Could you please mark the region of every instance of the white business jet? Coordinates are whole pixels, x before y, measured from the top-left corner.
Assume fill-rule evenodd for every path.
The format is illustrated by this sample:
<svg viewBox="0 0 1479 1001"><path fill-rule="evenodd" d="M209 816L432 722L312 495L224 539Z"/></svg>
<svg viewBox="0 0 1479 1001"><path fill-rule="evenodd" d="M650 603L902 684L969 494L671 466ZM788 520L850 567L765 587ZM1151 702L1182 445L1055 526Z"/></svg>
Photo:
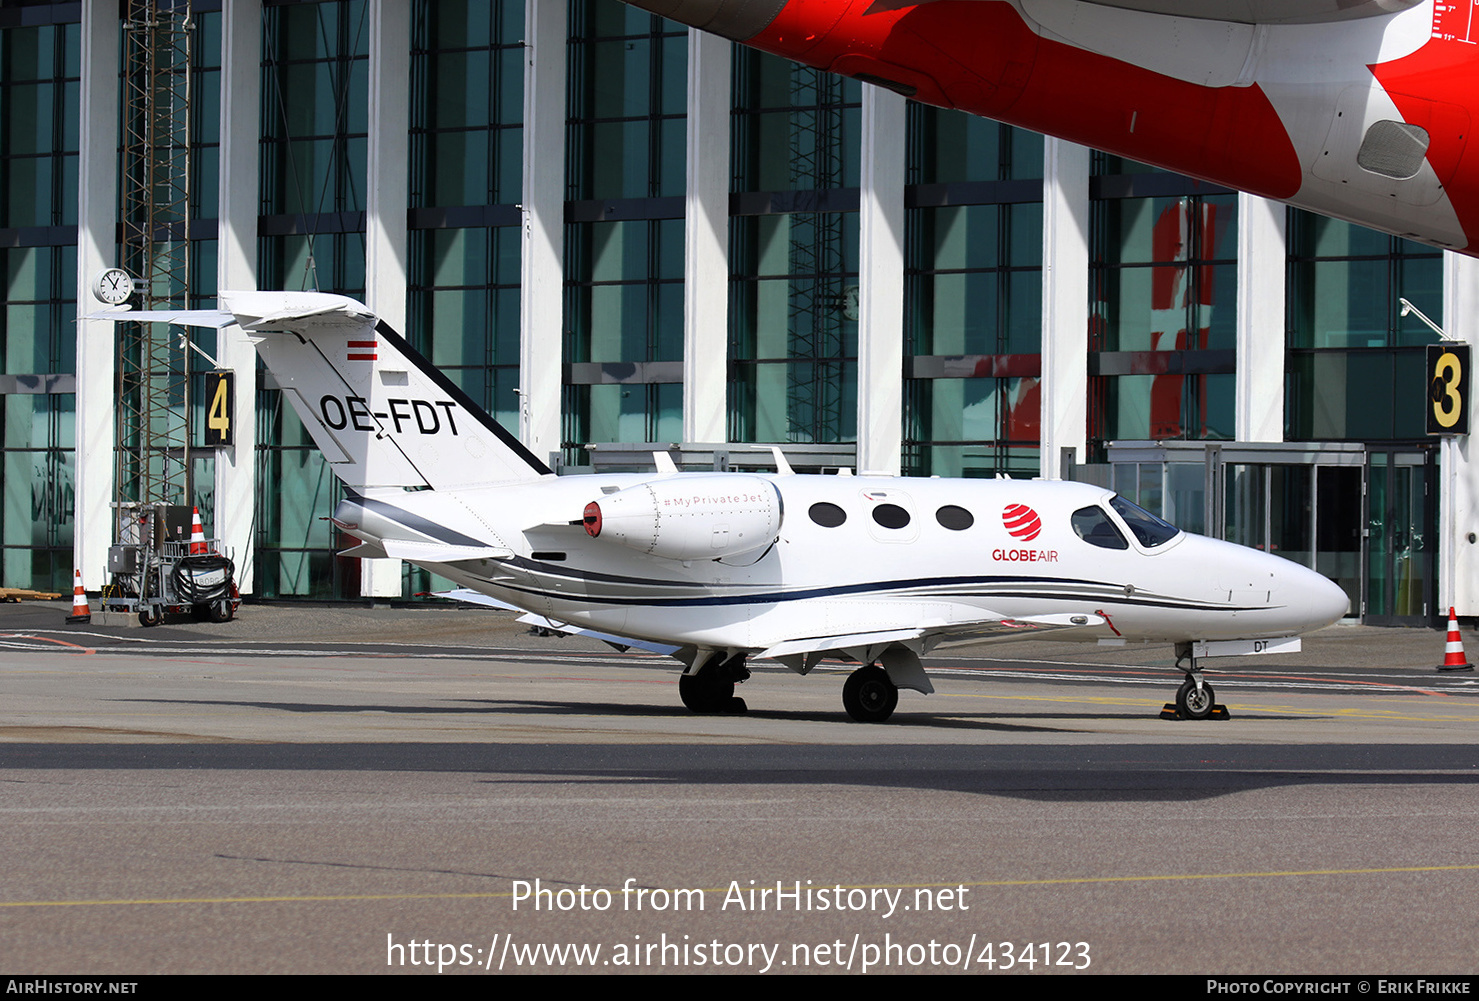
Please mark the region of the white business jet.
<svg viewBox="0 0 1479 1001"><path fill-rule="evenodd" d="M659 645L684 665L679 688L683 704L700 714L742 708L733 687L749 677L749 658L771 658L804 675L828 658L858 663L843 687L843 704L854 720L882 722L894 712L900 688L934 691L919 658L941 644L1044 634L1172 642L1186 677L1175 698L1184 717L1206 718L1215 696L1196 665L1202 656L1298 649L1297 635L1335 622L1348 610L1346 593L1323 576L1281 558L1184 532L1103 488L1082 483L794 474L776 449L776 473L680 473L662 452L654 474L557 476L362 304L322 293L224 292L221 311L107 313L110 318L218 327L239 322L349 494L332 515L337 527L362 541L349 555L408 560L495 602L524 610L542 625L635 645Z"/></svg>

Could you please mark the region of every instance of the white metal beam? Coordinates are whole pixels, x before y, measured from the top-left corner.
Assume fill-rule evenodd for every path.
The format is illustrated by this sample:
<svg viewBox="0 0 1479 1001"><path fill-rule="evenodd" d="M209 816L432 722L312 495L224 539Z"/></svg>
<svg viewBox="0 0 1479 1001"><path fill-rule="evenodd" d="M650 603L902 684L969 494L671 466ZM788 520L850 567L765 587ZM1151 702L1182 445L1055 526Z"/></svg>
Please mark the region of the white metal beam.
<svg viewBox="0 0 1479 1001"><path fill-rule="evenodd" d="M406 333L409 177L410 5L398 0L371 0L369 52L369 125L366 198L366 303L383 322L402 334ZM365 559L361 561L361 595L368 597L398 597L402 590L402 561L394 559Z"/></svg>
<svg viewBox="0 0 1479 1001"><path fill-rule="evenodd" d="M860 214L857 455L857 470L895 475L901 472L903 424L903 370L904 200L907 102L902 96L872 85L863 84Z"/></svg>
<svg viewBox="0 0 1479 1001"><path fill-rule="evenodd" d="M91 292L94 276L117 263L117 222L120 20L117 0L83 0L81 20L77 293L74 497L74 564L83 571L85 585L96 591L103 585L108 548L114 537L113 484L115 433L115 323L80 319L102 307Z"/></svg>
<svg viewBox="0 0 1479 1001"><path fill-rule="evenodd" d="M219 290L256 290L257 283L258 157L260 134L261 46L261 0L232 0L222 9L219 199L217 286ZM214 532L234 559L237 586L244 595L254 590L254 566L256 391L256 353L240 327L234 325L218 331L215 358L222 368L235 372L235 400L231 416L235 445L216 449Z"/></svg>
<svg viewBox="0 0 1479 1001"><path fill-rule="evenodd" d="M567 0L526 0L523 144L523 206L520 387L520 438L539 459L549 462L560 450L563 334L563 247L567 13Z"/></svg>
<svg viewBox="0 0 1479 1001"><path fill-rule="evenodd" d="M1286 206L1249 194L1238 195L1238 249L1236 318L1235 434L1237 441L1260 442L1281 442L1284 437L1284 390L1286 271Z"/></svg>
<svg viewBox="0 0 1479 1001"><path fill-rule="evenodd" d="M1065 454L1071 451L1074 462L1083 463L1087 444L1089 204L1090 151L1085 147L1049 137L1044 139L1043 275L1040 476L1049 479L1060 479Z"/></svg>
<svg viewBox="0 0 1479 1001"><path fill-rule="evenodd" d="M731 100L730 90L732 43L725 38L689 28L687 114L687 183L685 223L683 441L718 444L727 441L728 325L729 266L727 253Z"/></svg>

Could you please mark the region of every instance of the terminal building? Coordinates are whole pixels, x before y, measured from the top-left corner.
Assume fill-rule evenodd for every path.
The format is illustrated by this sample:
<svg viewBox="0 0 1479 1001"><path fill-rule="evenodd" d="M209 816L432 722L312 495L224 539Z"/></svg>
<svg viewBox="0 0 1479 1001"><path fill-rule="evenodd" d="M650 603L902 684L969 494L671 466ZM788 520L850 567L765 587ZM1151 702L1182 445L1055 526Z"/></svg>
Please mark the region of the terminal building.
<svg viewBox="0 0 1479 1001"><path fill-rule="evenodd" d="M1364 622L1425 625L1447 610L1479 616L1479 560L1467 439L1425 436L1426 347L1438 337L1401 299L1468 342L1479 319L1479 262L1053 139L925 105L743 48L611 0L92 0L0 3L0 10L0 255L4 256L1 585L65 590L75 565L97 591L115 529L121 425L114 323L91 319L95 276L123 263L125 35L153 16L189 17L189 217L168 236L189 255L189 306L213 308L217 289L319 289L361 299L534 450L566 472L638 462L655 447L702 468L763 465L749 444L782 444L798 466L912 475L1092 478L1187 529L1275 552L1335 578ZM244 594L325 598L405 597L436 585L426 572L397 561L347 559L328 519L341 489L237 328L195 334L194 380L216 365L237 373L232 446L203 446L204 401L194 392L193 495L211 533L234 552Z"/></svg>

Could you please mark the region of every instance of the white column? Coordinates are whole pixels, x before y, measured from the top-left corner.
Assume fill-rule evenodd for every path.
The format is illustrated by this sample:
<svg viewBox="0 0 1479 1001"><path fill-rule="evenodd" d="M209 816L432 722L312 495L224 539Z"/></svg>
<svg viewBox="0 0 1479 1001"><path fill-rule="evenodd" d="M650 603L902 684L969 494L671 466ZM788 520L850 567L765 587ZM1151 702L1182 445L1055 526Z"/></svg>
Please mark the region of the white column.
<svg viewBox="0 0 1479 1001"><path fill-rule="evenodd" d="M875 86L863 84L860 214L857 457L857 470L898 476L901 469L902 437L903 353L904 199L907 102L902 96Z"/></svg>
<svg viewBox="0 0 1479 1001"><path fill-rule="evenodd" d="M1462 402L1470 409L1470 435L1444 436L1440 447L1438 537L1439 570L1438 581L1439 612L1445 614L1451 604L1461 616L1479 615L1479 541L1470 541L1472 533L1479 533L1479 464L1470 462L1473 435L1479 432L1479 421L1474 414L1475 394L1479 382L1471 371L1469 378L1469 398ZM1449 252L1445 254L1445 269L1443 326L1448 335L1474 347L1479 341L1479 260ZM1474 367L1479 353L1471 350L1470 367Z"/></svg>
<svg viewBox="0 0 1479 1001"><path fill-rule="evenodd" d="M409 176L410 5L399 0L371 0L369 51L369 125L366 197L366 303L379 319L403 335L406 331ZM361 595L368 597L395 597L401 595L401 561L393 559L364 559L361 564Z"/></svg>
<svg viewBox="0 0 1479 1001"><path fill-rule="evenodd" d="M526 0L525 77L523 133L523 207L520 388L520 437L535 456L546 462L560 449L563 328L563 200L566 73L567 7L565 0Z"/></svg>
<svg viewBox="0 0 1479 1001"><path fill-rule="evenodd" d="M257 286L258 155L260 131L261 34L261 0L232 0L222 10L219 211L217 291L255 290ZM231 416L235 445L216 449L214 532L235 560L237 586L244 595L253 592L254 583L256 353L240 328L234 325L218 332L215 357L222 368L235 373L235 401Z"/></svg>
<svg viewBox="0 0 1479 1001"><path fill-rule="evenodd" d="M717 443L727 441L727 384L729 267L727 253L731 101L730 90L732 42L691 27L689 31L687 113L687 190L685 204L685 250L683 433L684 442Z"/></svg>
<svg viewBox="0 0 1479 1001"><path fill-rule="evenodd" d="M104 307L91 293L94 276L117 263L117 191L120 26L117 0L82 0L80 48L81 78L80 84L77 321L74 484L74 561L89 589L98 591L105 582L107 550L114 536L113 479L115 436L115 324L80 318Z"/></svg>
<svg viewBox="0 0 1479 1001"><path fill-rule="evenodd" d="M1061 478L1063 450L1072 449L1074 462L1084 462L1087 436L1089 253L1089 179L1090 151L1085 147L1049 137L1044 141L1044 172L1041 427L1040 474L1047 479Z"/></svg>
<svg viewBox="0 0 1479 1001"><path fill-rule="evenodd" d="M1238 441L1259 442L1281 442L1284 437L1286 249L1286 207L1282 204L1244 193L1238 199L1238 250L1236 312L1235 436Z"/></svg>

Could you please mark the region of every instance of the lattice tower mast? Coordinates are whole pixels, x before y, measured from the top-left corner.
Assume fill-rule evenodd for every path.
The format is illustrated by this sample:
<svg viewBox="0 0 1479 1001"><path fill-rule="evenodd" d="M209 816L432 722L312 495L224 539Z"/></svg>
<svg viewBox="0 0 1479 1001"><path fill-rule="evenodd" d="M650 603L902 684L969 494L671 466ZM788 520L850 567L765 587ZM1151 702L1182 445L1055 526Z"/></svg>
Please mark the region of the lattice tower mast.
<svg viewBox="0 0 1479 1001"><path fill-rule="evenodd" d="M141 310L190 307L191 39L194 29L189 0L130 0L123 28L123 79L124 99L122 165L123 266L137 279ZM193 489L190 450L189 356L180 339L183 330L159 323L118 324L119 403L115 489L118 502L192 504Z"/></svg>
<svg viewBox="0 0 1479 1001"><path fill-rule="evenodd" d="M788 439L794 442L834 442L841 441L845 344L842 305L844 293L843 216L841 212L794 212L790 217L791 276L789 291L792 363L788 367ZM790 162L793 189L818 191L843 184L844 113L842 79L798 64L790 72L792 112Z"/></svg>

